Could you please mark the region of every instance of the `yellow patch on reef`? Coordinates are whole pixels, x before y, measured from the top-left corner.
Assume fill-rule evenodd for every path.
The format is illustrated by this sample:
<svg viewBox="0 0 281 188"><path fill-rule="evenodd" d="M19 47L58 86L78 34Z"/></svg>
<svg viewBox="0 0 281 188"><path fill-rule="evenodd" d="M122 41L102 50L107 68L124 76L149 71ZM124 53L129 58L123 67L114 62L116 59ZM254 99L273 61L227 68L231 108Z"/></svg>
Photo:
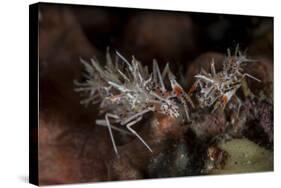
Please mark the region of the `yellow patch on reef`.
<svg viewBox="0 0 281 188"><path fill-rule="evenodd" d="M269 171L273 171L273 152L270 151L252 142L247 139L234 139L229 141L225 142L219 144L218 147L228 153L228 157L225 162L225 166L221 169L215 169L211 171L211 174L222 174L241 173L254 172Z"/></svg>

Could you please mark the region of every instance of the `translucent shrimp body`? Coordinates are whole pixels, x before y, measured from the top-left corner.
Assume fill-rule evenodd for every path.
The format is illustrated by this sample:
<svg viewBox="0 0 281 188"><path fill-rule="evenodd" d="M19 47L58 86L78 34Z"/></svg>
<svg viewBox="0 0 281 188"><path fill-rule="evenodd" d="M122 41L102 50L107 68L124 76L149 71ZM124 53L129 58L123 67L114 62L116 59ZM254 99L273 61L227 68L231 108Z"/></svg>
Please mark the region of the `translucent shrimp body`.
<svg viewBox="0 0 281 188"><path fill-rule="evenodd" d="M173 74L170 69L168 63L162 73L160 72L158 64L154 59L153 64L153 71L150 73L147 66L143 66L140 62L133 57L131 62L127 61L120 53L116 52L116 58L114 63L107 51L106 59L106 63L103 67L96 59L91 59L91 64L81 59L81 61L85 68L84 81L80 82L75 81L76 91L85 93L87 97L80 102L83 104L99 104L100 112L103 113L105 118L100 120L96 120L96 124L106 126L108 129L115 153L118 154L118 152L112 131L114 129L126 133L135 135L152 153L152 150L149 146L133 128L131 127L142 120L144 115L150 112L160 113L168 116L174 118L182 117L180 109L183 106L185 110L186 119L189 120L189 113L188 104L193 105L192 101L177 82ZM172 86L172 91L167 91L163 81L167 75L168 78ZM127 131L120 128L120 126L126 127ZM114 126L111 124L118 124L119 126Z"/></svg>

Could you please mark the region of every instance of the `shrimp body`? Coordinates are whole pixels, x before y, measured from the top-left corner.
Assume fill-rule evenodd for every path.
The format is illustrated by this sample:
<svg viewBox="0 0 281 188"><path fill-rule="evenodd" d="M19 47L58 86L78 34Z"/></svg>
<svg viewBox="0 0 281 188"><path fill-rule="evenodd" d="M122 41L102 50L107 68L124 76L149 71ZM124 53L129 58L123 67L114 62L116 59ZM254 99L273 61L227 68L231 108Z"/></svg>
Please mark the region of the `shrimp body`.
<svg viewBox="0 0 281 188"><path fill-rule="evenodd" d="M225 59L223 63L223 70L217 73L216 70L214 60L212 60L211 65L211 73L207 73L204 69L201 70L200 74L195 75L196 81L192 87L193 91L199 87L199 92L195 94L202 108L209 107L213 107L213 111L217 110L220 106L223 110L232 98L236 98L236 99L239 104L238 111L241 105L241 101L236 94L237 90L242 86L242 82L245 80L245 76L260 82L260 80L251 75L247 73L242 73L243 71L241 64L245 62L249 62L254 61L248 59L238 51L238 47L233 57L228 51L228 55Z"/></svg>
<svg viewBox="0 0 281 188"><path fill-rule="evenodd" d="M153 71L150 73L147 66L143 66L138 60L133 57L131 62L127 61L120 53L116 52L116 59L114 64L108 51L106 57L106 58L106 63L103 67L96 59L91 59L91 65L82 59L81 61L85 68L84 78L87 79L83 82L74 81L76 86L75 90L84 94L87 97L80 102L83 104L99 104L100 111L101 115L104 114L105 119L96 120L96 124L108 127L109 132L115 153L118 154L118 152L113 135L112 129L118 130L124 132L124 130L111 124L115 124L126 127L126 133L133 134L151 151L153 151L149 146L133 128L131 127L143 119L144 115L150 112L163 114L172 118L184 117L180 113L181 106L185 108L186 119L189 120L189 116L188 103L193 105L192 101L177 82L173 74L167 65L161 74L158 64L154 59L153 64ZM164 83L166 77L167 75L172 85L172 91L168 91Z"/></svg>

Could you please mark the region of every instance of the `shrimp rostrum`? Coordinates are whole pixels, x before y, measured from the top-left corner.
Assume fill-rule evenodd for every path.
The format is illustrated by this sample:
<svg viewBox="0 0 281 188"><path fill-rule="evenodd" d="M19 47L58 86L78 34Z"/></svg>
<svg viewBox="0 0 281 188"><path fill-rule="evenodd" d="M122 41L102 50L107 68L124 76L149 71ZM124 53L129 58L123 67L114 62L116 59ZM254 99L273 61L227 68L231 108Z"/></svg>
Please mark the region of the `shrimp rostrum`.
<svg viewBox="0 0 281 188"><path fill-rule="evenodd" d="M86 98L81 101L82 104L98 104L100 111L104 116L104 119L97 119L95 124L107 127L115 153L118 155L117 147L114 139L113 130L119 131L126 134L130 134L136 136L147 149L152 152L152 149L132 127L143 119L144 115L150 112L160 113L168 116L172 118L180 118L184 117L188 121L190 120L189 111L189 106L194 107L194 106L190 98L184 90L176 80L176 78L169 68L169 64L168 63L161 73L157 62L153 59L153 68L150 74L148 67L143 65L133 56L131 62L127 61L120 53L116 52L116 57L114 63L112 60L108 50L106 57L106 62L103 67L96 59L91 59L90 64L81 59L81 61L85 68L84 81L80 82L75 81L76 86L75 91L81 92L86 95ZM170 80L171 87L170 91L166 88L164 80L166 78ZM182 113L181 109L184 109L184 115L180 114Z"/></svg>
<svg viewBox="0 0 281 188"><path fill-rule="evenodd" d="M245 63L249 62L253 62L255 60L248 59L239 51L237 46L235 53L234 53L233 57L228 49L228 54L225 58L223 62L223 66L220 72L216 72L215 63L213 59L210 64L211 68L211 73L207 73L203 68L199 74L195 75L196 81L192 87L192 89L199 88L199 91L195 94L200 106L203 108L209 107L213 107L213 111L215 111L220 108L220 109L224 110L226 106L232 99L235 100L238 106L237 111L238 115L242 103L236 94L237 90L241 87L243 82L244 82L246 77L260 82L260 80L253 76L249 74L244 72L241 66Z"/></svg>

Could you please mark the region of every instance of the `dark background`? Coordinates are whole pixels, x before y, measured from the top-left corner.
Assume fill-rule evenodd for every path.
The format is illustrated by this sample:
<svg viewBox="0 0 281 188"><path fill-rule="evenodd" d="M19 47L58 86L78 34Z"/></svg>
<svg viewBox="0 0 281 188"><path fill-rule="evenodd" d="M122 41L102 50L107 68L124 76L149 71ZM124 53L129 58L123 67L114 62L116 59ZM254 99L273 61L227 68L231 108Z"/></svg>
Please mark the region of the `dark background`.
<svg viewBox="0 0 281 188"><path fill-rule="evenodd" d="M153 57L157 59L161 68L169 61L181 84L187 89L193 81L193 75L197 73L200 66L208 66L212 57L219 62L226 53L227 47L233 51L238 43L242 50L248 49L247 53L250 58L259 59L262 63L253 71L266 83L272 83L273 65L273 18L268 17L199 13L136 9L128 8L121 8L90 6L43 4L39 4L39 113L40 117L39 140L39 176L40 184L74 183L81 182L152 178L142 167L135 164L145 164L146 157L136 158L137 163L122 161L112 167L111 162L115 158L107 130L101 127L96 127L94 123L98 113L97 105L86 108L79 104L80 98L79 94L74 92L73 80L81 79L82 66L79 60L80 56L86 59L96 57L103 62L106 49L117 50L128 59L133 55L145 64L151 64ZM184 175L193 175L198 174L198 170L191 171ZM140 145L141 154L135 153L143 157L143 149ZM272 94L272 88L268 91Z"/></svg>

